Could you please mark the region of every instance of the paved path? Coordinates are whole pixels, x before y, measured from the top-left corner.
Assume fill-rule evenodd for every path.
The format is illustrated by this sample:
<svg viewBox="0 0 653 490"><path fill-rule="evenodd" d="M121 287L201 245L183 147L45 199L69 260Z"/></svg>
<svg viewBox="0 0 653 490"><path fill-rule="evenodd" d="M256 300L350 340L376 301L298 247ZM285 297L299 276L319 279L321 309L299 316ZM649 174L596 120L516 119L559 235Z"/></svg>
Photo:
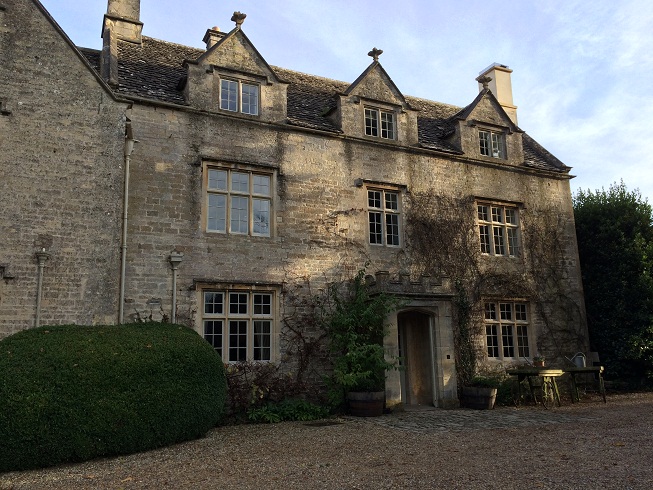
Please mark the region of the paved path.
<svg viewBox="0 0 653 490"><path fill-rule="evenodd" d="M573 413L563 413L552 410L539 409L535 407L515 408L500 407L493 410L459 410L415 409L367 419L368 423L375 423L388 427L412 432L433 433L455 431L464 431L480 429L496 429L547 425L595 420L595 418Z"/></svg>

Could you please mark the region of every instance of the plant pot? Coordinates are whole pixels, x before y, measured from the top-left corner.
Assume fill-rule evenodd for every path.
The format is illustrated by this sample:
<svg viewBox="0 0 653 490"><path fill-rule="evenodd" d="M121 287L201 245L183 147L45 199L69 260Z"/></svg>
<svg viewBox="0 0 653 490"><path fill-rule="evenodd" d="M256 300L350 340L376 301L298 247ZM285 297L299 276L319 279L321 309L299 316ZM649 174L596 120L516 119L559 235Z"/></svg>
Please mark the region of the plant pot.
<svg viewBox="0 0 653 490"><path fill-rule="evenodd" d="M534 360L533 362L533 366L536 367L545 367L545 361L543 360Z"/></svg>
<svg viewBox="0 0 653 490"><path fill-rule="evenodd" d="M354 416L367 417L383 415L385 400L385 392L381 391L379 392L347 392L347 398L350 414Z"/></svg>
<svg viewBox="0 0 653 490"><path fill-rule="evenodd" d="M497 391L497 388L479 387L462 387L462 398L461 400L463 407L477 409L493 409L495 403Z"/></svg>

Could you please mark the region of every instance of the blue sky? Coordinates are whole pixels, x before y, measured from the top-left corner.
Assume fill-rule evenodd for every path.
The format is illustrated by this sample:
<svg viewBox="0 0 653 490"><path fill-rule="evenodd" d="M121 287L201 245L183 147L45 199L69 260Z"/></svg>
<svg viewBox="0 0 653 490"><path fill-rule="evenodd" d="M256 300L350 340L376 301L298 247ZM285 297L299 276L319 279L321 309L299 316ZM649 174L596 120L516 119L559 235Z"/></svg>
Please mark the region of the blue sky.
<svg viewBox="0 0 653 490"><path fill-rule="evenodd" d="M242 28L268 62L273 65L344 81L354 81L371 61L366 54L373 46L385 50L380 61L402 93L465 107L479 91L475 79L481 70L496 61L512 68L513 101L518 107L519 126L572 169L572 189L600 189L622 179L630 190L638 188L649 203L653 201L653 143L647 140L653 120L653 104L647 95L653 88L653 3L649 0L482 0L404 0L399 8L397 0L335 0L312 2L301 0L141 0L141 17L144 35L200 48L207 28L218 25L222 31L232 30L231 14L238 9L248 15ZM107 0L41 0L76 45L100 49L102 20Z"/></svg>

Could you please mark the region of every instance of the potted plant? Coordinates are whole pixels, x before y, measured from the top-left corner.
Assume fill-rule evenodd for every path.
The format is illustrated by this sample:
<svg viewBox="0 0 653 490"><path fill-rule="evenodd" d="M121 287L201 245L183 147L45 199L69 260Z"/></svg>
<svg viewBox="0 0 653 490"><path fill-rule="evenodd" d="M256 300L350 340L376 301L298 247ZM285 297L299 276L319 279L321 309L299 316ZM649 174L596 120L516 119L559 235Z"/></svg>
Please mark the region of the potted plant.
<svg viewBox="0 0 653 490"><path fill-rule="evenodd" d="M533 357L533 366L536 367L544 367L545 365L545 356L539 355Z"/></svg>
<svg viewBox="0 0 653 490"><path fill-rule="evenodd" d="M477 409L493 409L496 400L497 390L499 386L499 380L495 378L483 376L474 376L469 383L462 388L462 398L461 400L463 407Z"/></svg>
<svg viewBox="0 0 653 490"><path fill-rule="evenodd" d="M329 289L333 307L326 326L330 341L330 346L333 357L333 374L331 378L331 400L334 405L338 405L347 400L350 414L360 416L374 416L383 414L385 402L385 387L386 371L397 368L397 361L386 359L383 341L387 331L385 323L386 316L397 307L399 300L383 293L372 295L364 278L364 270L360 270L350 284L335 284Z"/></svg>

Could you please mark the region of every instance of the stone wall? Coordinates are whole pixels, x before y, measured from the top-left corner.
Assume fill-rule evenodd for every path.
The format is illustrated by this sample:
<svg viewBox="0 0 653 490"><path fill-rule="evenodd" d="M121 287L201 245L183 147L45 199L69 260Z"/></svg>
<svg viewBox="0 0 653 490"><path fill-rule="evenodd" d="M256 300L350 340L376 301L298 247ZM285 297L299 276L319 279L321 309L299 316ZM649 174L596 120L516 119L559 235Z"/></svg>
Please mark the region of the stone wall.
<svg viewBox="0 0 653 490"><path fill-rule="evenodd" d="M13 278L4 280L0 294L0 337L35 325L37 269L36 251L44 248L51 254L44 271L41 324L93 323L114 323L117 319L117 309L123 170L124 112L127 104L117 103L63 36L33 2L22 0L3 0L0 27L0 98L5 100L6 110L0 116L1 151L0 208L0 262Z"/></svg>

